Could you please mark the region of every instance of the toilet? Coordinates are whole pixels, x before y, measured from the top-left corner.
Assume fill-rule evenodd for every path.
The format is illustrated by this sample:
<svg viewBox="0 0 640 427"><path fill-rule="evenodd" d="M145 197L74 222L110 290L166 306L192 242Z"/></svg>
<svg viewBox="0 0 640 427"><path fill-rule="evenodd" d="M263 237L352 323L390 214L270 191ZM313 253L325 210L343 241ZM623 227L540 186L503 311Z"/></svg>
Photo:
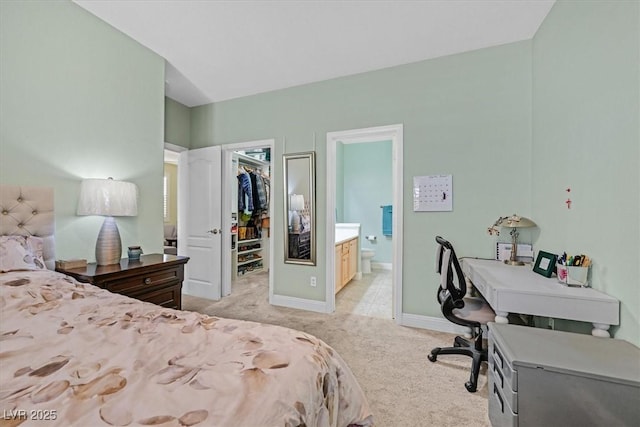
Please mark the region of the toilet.
<svg viewBox="0 0 640 427"><path fill-rule="evenodd" d="M375 256L375 252L373 249L363 248L361 250L361 269L363 274L367 274L371 273L371 259Z"/></svg>

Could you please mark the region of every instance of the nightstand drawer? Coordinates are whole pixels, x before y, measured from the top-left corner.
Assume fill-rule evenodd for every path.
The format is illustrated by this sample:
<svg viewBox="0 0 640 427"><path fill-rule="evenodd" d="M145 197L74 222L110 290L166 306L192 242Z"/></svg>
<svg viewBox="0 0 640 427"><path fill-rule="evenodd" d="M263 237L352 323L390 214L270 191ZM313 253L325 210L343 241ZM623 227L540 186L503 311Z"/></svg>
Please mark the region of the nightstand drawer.
<svg viewBox="0 0 640 427"><path fill-rule="evenodd" d="M100 285L104 288L116 293L124 293L130 295L146 289L170 286L175 284L180 280L177 267L163 270L147 272L146 274L132 276L110 281L106 281Z"/></svg>
<svg viewBox="0 0 640 427"><path fill-rule="evenodd" d="M135 298L165 307L170 308L181 309L181 287L179 284L174 286L159 289L155 289L149 292L135 295Z"/></svg>

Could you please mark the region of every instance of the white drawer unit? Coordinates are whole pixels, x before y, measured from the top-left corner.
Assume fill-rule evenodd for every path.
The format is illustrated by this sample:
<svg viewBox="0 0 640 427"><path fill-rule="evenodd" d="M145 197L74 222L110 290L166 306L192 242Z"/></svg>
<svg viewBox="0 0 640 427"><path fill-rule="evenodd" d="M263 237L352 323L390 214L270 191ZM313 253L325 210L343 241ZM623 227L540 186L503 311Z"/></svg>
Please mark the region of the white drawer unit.
<svg viewBox="0 0 640 427"><path fill-rule="evenodd" d="M489 355L488 359L489 417L493 427L581 426L636 426L640 417L640 349L626 341L515 325L489 323Z"/></svg>

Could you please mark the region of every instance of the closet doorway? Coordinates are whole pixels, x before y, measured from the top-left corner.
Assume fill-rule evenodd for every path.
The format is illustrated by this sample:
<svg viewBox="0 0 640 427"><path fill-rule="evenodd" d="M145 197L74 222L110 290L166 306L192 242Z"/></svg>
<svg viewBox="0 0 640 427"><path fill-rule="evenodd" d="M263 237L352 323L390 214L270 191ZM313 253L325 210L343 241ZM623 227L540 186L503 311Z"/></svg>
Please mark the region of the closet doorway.
<svg viewBox="0 0 640 427"><path fill-rule="evenodd" d="M274 150L274 140L262 140L223 145L223 201L222 205L223 219L223 230L231 230L223 235L222 267L223 265L222 296L227 296L239 290L243 292L250 292L253 286L263 286L268 276L269 295L272 293L273 243L271 228L273 208L273 199L271 191L274 172L272 155Z"/></svg>

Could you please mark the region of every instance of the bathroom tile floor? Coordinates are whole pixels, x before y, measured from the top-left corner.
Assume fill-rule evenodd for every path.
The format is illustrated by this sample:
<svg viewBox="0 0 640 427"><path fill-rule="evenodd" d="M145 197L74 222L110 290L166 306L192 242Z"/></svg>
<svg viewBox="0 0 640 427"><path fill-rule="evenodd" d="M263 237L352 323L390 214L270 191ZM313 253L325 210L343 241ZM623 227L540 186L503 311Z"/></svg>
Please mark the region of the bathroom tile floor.
<svg viewBox="0 0 640 427"><path fill-rule="evenodd" d="M336 296L336 312L345 313L350 313L373 317L392 319L392 271L382 269L372 268L371 274L363 274L361 280L351 280Z"/></svg>

